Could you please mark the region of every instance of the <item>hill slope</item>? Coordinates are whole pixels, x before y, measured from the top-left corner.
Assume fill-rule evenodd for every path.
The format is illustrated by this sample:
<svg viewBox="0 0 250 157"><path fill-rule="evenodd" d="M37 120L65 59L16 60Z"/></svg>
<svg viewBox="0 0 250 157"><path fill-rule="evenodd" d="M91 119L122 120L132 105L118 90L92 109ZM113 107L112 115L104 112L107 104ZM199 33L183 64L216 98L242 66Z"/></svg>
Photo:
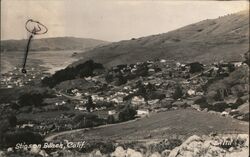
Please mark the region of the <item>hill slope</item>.
<svg viewBox="0 0 250 157"><path fill-rule="evenodd" d="M64 37L58 37L56 38L48 38L36 39L32 40L31 46L30 49L34 51L38 51L57 50L88 50L97 46L101 46L107 44L108 42L100 40L84 38ZM24 51L26 47L27 41L28 40L3 40L5 41L1 41L1 51Z"/></svg>
<svg viewBox="0 0 250 157"><path fill-rule="evenodd" d="M105 66L109 66L126 63L134 63L138 61L161 58L170 59L175 59L179 61L189 62L190 61L200 61L204 63L209 63L222 60L228 61L241 59L241 54L245 53L249 48L249 16L248 11L243 11L238 13L224 16L216 19L205 20L167 33L123 41L114 43L93 49L88 52L81 55L84 59L72 64L74 65L92 58L97 62L103 63Z"/></svg>

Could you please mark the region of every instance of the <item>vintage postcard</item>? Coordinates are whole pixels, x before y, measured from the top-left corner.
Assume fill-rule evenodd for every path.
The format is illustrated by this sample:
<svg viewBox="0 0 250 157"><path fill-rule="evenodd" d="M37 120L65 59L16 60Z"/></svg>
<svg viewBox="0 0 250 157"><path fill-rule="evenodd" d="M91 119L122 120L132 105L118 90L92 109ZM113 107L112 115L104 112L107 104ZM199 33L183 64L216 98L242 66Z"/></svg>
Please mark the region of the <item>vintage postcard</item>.
<svg viewBox="0 0 250 157"><path fill-rule="evenodd" d="M210 0L1 0L1 42L0 65L0 157L139 157L249 157L249 1L245 0L220 1Z"/></svg>

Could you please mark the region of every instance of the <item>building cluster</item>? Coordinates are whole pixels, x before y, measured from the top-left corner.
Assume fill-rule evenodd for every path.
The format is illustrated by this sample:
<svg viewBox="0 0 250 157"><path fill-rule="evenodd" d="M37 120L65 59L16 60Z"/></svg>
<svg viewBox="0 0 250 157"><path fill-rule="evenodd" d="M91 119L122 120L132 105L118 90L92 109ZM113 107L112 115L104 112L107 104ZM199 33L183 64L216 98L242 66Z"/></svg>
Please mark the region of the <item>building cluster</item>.
<svg viewBox="0 0 250 157"><path fill-rule="evenodd" d="M2 74L1 73L0 82L0 87L3 88L12 88L21 87L27 85L33 85L37 82L39 82L45 77L46 73L44 73L41 69L33 68L28 68L27 71L29 71L25 74L24 75L21 71L21 68L15 67L14 68L12 71Z"/></svg>

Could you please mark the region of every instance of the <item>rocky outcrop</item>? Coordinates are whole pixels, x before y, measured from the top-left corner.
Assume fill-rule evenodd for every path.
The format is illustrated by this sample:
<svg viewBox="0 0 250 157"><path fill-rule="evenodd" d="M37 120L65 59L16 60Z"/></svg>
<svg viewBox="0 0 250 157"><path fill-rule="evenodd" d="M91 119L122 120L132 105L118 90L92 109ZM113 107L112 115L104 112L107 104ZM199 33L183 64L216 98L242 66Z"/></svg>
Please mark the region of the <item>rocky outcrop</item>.
<svg viewBox="0 0 250 157"><path fill-rule="evenodd" d="M230 157L232 156L237 157L235 156L247 157L248 155L248 150L249 136L246 134L237 134L239 135L234 134L231 134L227 135L220 135L213 137L204 137L202 138L196 135L194 135L190 137L180 146L175 148L170 152L169 157L177 157L198 156L204 156L208 157L221 156L225 156Z"/></svg>

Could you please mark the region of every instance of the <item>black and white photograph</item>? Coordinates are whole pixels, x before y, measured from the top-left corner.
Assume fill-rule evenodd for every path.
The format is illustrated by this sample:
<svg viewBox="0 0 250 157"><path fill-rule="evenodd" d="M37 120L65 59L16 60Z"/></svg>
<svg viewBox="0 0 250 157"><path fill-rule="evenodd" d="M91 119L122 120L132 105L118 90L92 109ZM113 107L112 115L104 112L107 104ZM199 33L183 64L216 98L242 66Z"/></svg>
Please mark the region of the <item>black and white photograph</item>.
<svg viewBox="0 0 250 157"><path fill-rule="evenodd" d="M0 0L1 5L0 76L0 157L249 157L249 12L249 0L243 0Z"/></svg>

